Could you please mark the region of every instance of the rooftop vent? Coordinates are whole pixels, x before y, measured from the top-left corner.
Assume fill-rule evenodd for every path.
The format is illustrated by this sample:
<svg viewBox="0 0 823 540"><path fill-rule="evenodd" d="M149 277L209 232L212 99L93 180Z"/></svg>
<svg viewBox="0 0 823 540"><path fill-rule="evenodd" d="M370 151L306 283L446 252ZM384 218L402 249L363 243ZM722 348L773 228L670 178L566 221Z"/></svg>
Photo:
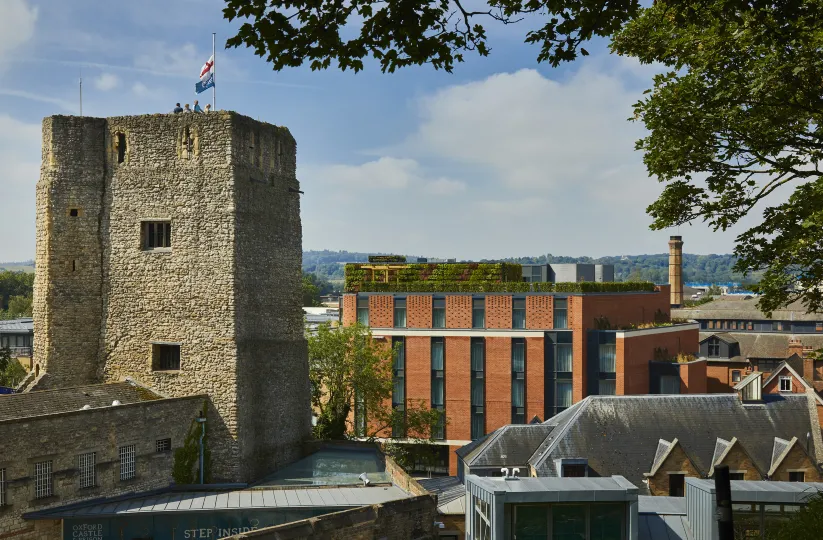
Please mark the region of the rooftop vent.
<svg viewBox="0 0 823 540"><path fill-rule="evenodd" d="M121 405L121 402L119 400L115 400L112 402L112 406L117 406Z"/></svg>

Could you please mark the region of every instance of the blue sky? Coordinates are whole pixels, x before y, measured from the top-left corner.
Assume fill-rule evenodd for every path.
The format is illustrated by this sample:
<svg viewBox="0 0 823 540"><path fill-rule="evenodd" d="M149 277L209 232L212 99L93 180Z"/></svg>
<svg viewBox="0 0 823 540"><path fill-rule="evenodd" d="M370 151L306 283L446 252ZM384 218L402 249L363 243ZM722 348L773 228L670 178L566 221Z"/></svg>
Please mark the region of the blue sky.
<svg viewBox="0 0 823 540"><path fill-rule="evenodd" d="M136 2L89 0L4 0L0 31L0 231L0 262L34 257L34 193L40 163L40 120L51 114L78 114L78 78L83 77L83 113L89 117L168 112L176 102L193 102L198 71L211 52L211 32L217 32L217 106L290 128L298 143L298 177L302 185L304 248L411 253L434 257L487 258L548 253L593 256L664 252L669 234L683 234L687 253L726 253L733 247L734 232L717 234L700 225L662 232L649 232L644 208L656 198L661 186L647 175L633 142L644 133L640 125L626 121L654 71L631 60L608 55L604 41L587 47L593 55L557 69L536 62L537 48L522 44L525 26L488 27L492 55L484 59L472 55L451 74L420 66L385 75L371 62L362 73L296 68L277 73L248 49L222 49L239 24L222 19L223 0L143 0Z"/></svg>

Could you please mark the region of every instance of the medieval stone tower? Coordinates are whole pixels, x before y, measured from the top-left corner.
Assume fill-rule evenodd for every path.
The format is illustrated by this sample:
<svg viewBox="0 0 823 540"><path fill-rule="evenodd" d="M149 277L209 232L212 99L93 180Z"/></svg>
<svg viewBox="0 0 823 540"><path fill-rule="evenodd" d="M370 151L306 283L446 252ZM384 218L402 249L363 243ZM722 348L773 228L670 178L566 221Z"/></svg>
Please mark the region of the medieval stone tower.
<svg viewBox="0 0 823 540"><path fill-rule="evenodd" d="M171 397L203 393L211 403L208 424L214 480L249 481L298 458L300 442L311 432L307 354L302 323L300 274L302 246L295 142L288 130L228 112L100 118L54 116L43 120L43 165L37 189L37 232L34 353L37 370L45 373L41 387L61 387L131 378Z"/></svg>

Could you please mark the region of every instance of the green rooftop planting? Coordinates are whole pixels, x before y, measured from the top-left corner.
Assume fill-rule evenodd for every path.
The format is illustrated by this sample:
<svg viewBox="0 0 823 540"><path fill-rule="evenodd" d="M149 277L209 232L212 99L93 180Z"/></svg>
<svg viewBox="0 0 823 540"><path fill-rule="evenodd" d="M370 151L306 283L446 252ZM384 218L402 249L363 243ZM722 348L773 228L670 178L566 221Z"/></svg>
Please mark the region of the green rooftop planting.
<svg viewBox="0 0 823 540"><path fill-rule="evenodd" d="M586 282L558 283L542 282L534 283L522 282L522 265L509 263L474 263L388 264L384 265L359 263L345 265L345 292L429 292L502 293L553 292L566 293L653 292L656 286L650 282Z"/></svg>

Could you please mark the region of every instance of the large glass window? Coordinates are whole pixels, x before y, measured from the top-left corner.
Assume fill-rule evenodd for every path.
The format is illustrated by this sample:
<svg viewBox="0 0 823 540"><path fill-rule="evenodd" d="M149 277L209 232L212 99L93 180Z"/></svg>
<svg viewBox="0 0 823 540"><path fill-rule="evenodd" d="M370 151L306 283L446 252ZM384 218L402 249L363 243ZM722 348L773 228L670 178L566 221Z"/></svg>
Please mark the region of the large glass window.
<svg viewBox="0 0 823 540"><path fill-rule="evenodd" d="M472 301L472 328L485 328L485 298L474 298Z"/></svg>
<svg viewBox="0 0 823 540"><path fill-rule="evenodd" d="M515 329L526 329L526 302L525 298L514 298L512 305L512 327Z"/></svg>
<svg viewBox="0 0 823 540"><path fill-rule="evenodd" d="M444 369L445 365L444 350L444 338L440 337L433 337L431 340L431 408L440 411L440 423L433 429L432 438L440 440L445 439L445 390Z"/></svg>
<svg viewBox="0 0 823 540"><path fill-rule="evenodd" d="M406 328L406 298L394 298L394 327L399 328Z"/></svg>
<svg viewBox="0 0 823 540"><path fill-rule="evenodd" d="M392 427L392 433L393 437L405 437L405 341L403 337L392 337L392 343L394 352L393 359L393 381L392 404L393 409L397 414L396 421Z"/></svg>
<svg viewBox="0 0 823 540"><path fill-rule="evenodd" d="M553 540L577 540L586 538L586 506L578 504L570 505L553 505L552 510L552 536Z"/></svg>
<svg viewBox="0 0 823 540"><path fill-rule="evenodd" d="M365 399L361 391L355 390L355 437L366 437L366 416Z"/></svg>
<svg viewBox="0 0 823 540"><path fill-rule="evenodd" d="M525 415L525 403L526 375L525 371L526 363L525 338L516 338L512 340L512 423L517 424L525 424L526 420Z"/></svg>
<svg viewBox="0 0 823 540"><path fill-rule="evenodd" d="M446 328L446 302L445 298L433 298L432 303L432 328Z"/></svg>
<svg viewBox="0 0 823 540"><path fill-rule="evenodd" d="M593 504L589 506L590 516L589 520L590 526L590 540L622 540L623 536L625 509L624 504Z"/></svg>
<svg viewBox="0 0 823 540"><path fill-rule="evenodd" d="M483 338L471 338L471 436L472 440L482 437L485 433L484 411L485 397L485 380L484 376L485 360L485 344Z"/></svg>
<svg viewBox="0 0 823 540"><path fill-rule="evenodd" d="M718 338L711 337L708 342L708 356L711 358L716 358L720 356L720 343Z"/></svg>
<svg viewBox="0 0 823 540"><path fill-rule="evenodd" d="M566 381L558 380L556 383L556 407L558 408L558 412L562 409L570 407L573 399L572 394L572 381Z"/></svg>
<svg viewBox="0 0 823 540"><path fill-rule="evenodd" d="M556 353L555 371L560 372L573 372L573 346L571 342L571 336L559 335L558 338L558 342L555 347Z"/></svg>
<svg viewBox="0 0 823 540"><path fill-rule="evenodd" d="M548 538L548 508L544 505L517 505L515 508L515 522L513 538L530 540L535 539L544 540Z"/></svg>
<svg viewBox="0 0 823 540"><path fill-rule="evenodd" d="M616 381L613 379L600 379L599 382L599 395L603 395L605 396L612 395L616 395Z"/></svg>
<svg viewBox="0 0 823 540"><path fill-rule="evenodd" d="M369 297L362 297L358 296L357 301L357 319L358 323L367 326L369 325Z"/></svg>
<svg viewBox="0 0 823 540"><path fill-rule="evenodd" d="M616 345L613 343L601 343L599 346L599 365L601 373L616 373L616 363L615 359L616 355Z"/></svg>
<svg viewBox="0 0 823 540"><path fill-rule="evenodd" d="M560 298L554 297L554 323L553 327L556 329L563 329L568 328L567 307L567 298Z"/></svg>

